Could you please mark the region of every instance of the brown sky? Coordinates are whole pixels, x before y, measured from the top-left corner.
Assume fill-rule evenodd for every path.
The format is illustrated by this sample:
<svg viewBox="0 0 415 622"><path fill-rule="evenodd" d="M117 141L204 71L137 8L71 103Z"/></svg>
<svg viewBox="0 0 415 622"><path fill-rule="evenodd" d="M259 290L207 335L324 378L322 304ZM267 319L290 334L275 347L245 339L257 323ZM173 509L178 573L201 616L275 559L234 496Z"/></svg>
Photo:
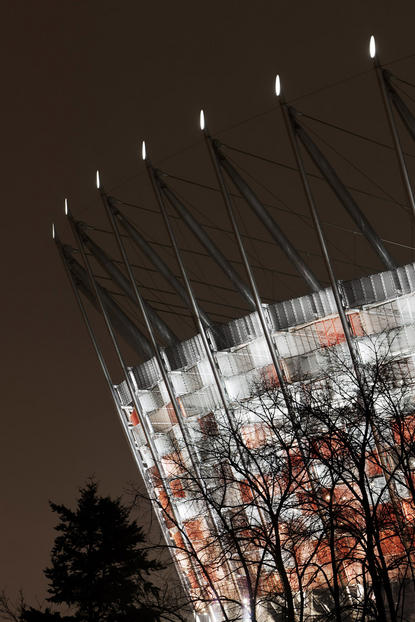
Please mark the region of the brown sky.
<svg viewBox="0 0 415 622"><path fill-rule="evenodd" d="M289 163L292 159L272 92L275 72L281 72L288 96L301 110L383 141L391 142L367 52L369 35L375 33L385 63L397 60L390 68L400 76L415 83L414 3L410 1L329 1L299 2L224 0L145 3L137 1L3 0L1 24L2 132L2 273L3 293L1 474L2 478L0 585L12 593L22 586L30 599L43 596L45 586L41 570L46 565L53 535L48 499L70 504L87 476L95 472L104 490L118 495L137 476L109 397L49 234L52 219L65 239L71 240L62 213L64 196L69 196L74 214L91 222L102 222L102 210L94 188L95 169L100 167L106 187L118 197L154 206L137 152L139 138L147 137L154 162L179 175L205 182L212 182L197 125L200 106L206 107L211 131L227 143ZM400 201L404 199L393 154L342 138L315 125L328 141L378 181L382 191L349 167L347 181L381 195L384 189ZM408 218L393 202L360 197L362 206L383 237L407 244L412 241ZM307 213L295 178L276 169L266 169L241 157L238 163L256 173L275 192L267 199ZM380 270L379 263L359 238L331 231L341 257ZM297 278L258 276L264 295L277 300L304 292ZM302 250L316 251L310 230L289 215L280 213L286 231ZM327 190L316 187L325 219L352 227ZM220 220L221 203L199 196L206 219ZM160 235L156 220L131 211L152 238ZM347 279L360 273L358 266L337 262L338 275ZM411 260L407 250L391 246L399 263ZM319 259L310 254L309 259L322 281L325 276ZM210 263L194 265L209 280ZM270 263L269 246L264 245L261 261ZM279 269L290 271L283 257L276 255ZM175 186L197 202L192 189Z"/></svg>

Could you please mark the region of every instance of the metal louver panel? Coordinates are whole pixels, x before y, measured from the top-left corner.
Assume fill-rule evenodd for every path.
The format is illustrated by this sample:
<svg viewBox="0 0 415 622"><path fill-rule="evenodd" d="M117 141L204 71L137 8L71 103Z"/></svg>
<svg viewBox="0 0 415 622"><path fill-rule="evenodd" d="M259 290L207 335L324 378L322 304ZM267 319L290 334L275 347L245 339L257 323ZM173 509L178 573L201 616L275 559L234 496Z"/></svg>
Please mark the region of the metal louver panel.
<svg viewBox="0 0 415 622"><path fill-rule="evenodd" d="M255 312L243 317L232 321L221 328L226 340L227 347L234 347L248 342L262 335L262 331L257 313Z"/></svg>
<svg viewBox="0 0 415 622"><path fill-rule="evenodd" d="M195 335L195 336L172 347L166 348L166 352L170 365L173 370L179 369L195 363L200 359L205 357L205 352L203 346L202 340L200 335Z"/></svg>
<svg viewBox="0 0 415 622"><path fill-rule="evenodd" d="M148 389L154 386L161 378L161 375L155 356L144 363L132 369L137 385L139 389Z"/></svg>
<svg viewBox="0 0 415 622"><path fill-rule="evenodd" d="M349 309L386 301L415 291L415 264L411 263L392 271L387 271L353 280L340 282L345 307ZM338 315L333 295L329 287L314 293L289 300L276 303L267 307L274 331L286 331L290 328L310 323L330 315ZM224 343L221 349L225 350L249 343L263 334L257 314L254 312L244 317L233 320L220 328ZM206 357L200 335L196 335L190 339L168 348L165 351L172 370L186 369ZM139 389L147 389L153 387L160 379L160 374L154 358L132 370ZM117 387L123 406L131 401L124 382ZM400 291L397 290L397 279L400 285Z"/></svg>
<svg viewBox="0 0 415 622"><path fill-rule="evenodd" d="M329 287L313 294L285 301L279 302L269 306L270 313L275 330L285 330L290 327L308 323L330 314L336 313L334 298Z"/></svg>
<svg viewBox="0 0 415 622"><path fill-rule="evenodd" d="M350 281L346 281L342 282L342 286L346 299L347 307L352 307L361 306L382 301L415 291L415 264L412 263L398 268L396 271L387 271ZM396 279L399 281L400 291L397 292Z"/></svg>
<svg viewBox="0 0 415 622"><path fill-rule="evenodd" d="M115 388L117 392L122 406L126 406L130 404L132 401L131 395L126 380L122 381L119 385L115 385Z"/></svg>

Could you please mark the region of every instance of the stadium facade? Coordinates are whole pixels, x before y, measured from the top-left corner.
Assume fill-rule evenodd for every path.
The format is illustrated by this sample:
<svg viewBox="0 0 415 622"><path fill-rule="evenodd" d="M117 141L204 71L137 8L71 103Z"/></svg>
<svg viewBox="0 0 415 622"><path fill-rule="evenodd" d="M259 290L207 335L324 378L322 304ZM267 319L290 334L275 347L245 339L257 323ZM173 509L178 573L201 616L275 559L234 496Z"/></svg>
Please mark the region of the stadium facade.
<svg viewBox="0 0 415 622"><path fill-rule="evenodd" d="M182 549L186 548L182 535L188 536L197 550L208 542L214 528L207 517L209 507L185 486L190 478L182 473L191 468L182 454L186 445L156 362L154 358L128 371L141 409L137 415L126 381L116 386L117 404L127 423L130 442L147 484L149 496L157 500L156 507L167 541L172 541L180 571L194 598L200 590L205 594L209 584L208 579L195 571ZM401 378L408 382L415 380L415 264L399 267L395 273L385 272L342 283L345 305L360 359L368 364L381 348ZM272 336L280 355L286 381L293 388L305 381L310 383L326 376L328 361L348 359L345 339L331 290L324 289L310 295L270 305L266 308L272 325ZM256 312L222 326L227 342L227 347L217 351L216 356L222 379L231 404L239 411L245 403L245 419L236 416L241 437L250 448L261 447L266 441L266 425L257 405L251 408L248 403L255 400L255 386L274 375L272 362ZM199 450L203 445L203 436L212 429L213 421L223 422L223 406L199 334L167 351L172 381L180 403L183 420L188 427L193 446ZM219 584L221 596L248 599L243 576L237 594L234 582L229 576ZM402 510L408 521L412 521L414 513L412 497L409 490L401 496ZM371 469L368 479L375 489L385 487L384 475L379 467ZM242 484L239 491L233 490L229 507L244 506L246 493ZM156 452L152 455L142 424L143 419L147 421ZM357 579L353 570L346 571L346 580L353 585ZM168 486L168 499L161 483L159 472L163 473ZM262 595L267 593L273 573L265 573L267 578ZM198 612L210 609L202 602ZM399 279L400 293L396 289L396 273ZM228 429L220 423L218 427L228 433ZM218 582L217 570L213 575L213 581ZM252 416L252 409L257 409L257 417ZM275 573L275 586L280 581Z"/></svg>
<svg viewBox="0 0 415 622"><path fill-rule="evenodd" d="M269 513L246 473L253 472L256 484L261 470L261 487L273 490L272 507L279 502L286 477L283 466L273 472L266 465L277 429L264 417L268 407L260 396L271 388L276 394L274 408L279 418L290 417L290 400L307 386L318 387L323 377L342 384L347 376L335 370L335 360L352 371L360 387L360 372L380 358L392 369L396 388L404 384L408 392L405 415L407 422L415 370L415 263L397 267L381 239L360 210L352 196L303 127L294 110L283 104L283 110L312 214L315 207L299 153L301 144L386 268L381 272L344 282L335 281L317 214L313 216L332 286L324 288L247 183L203 127L205 135L248 276L247 284L147 159L148 172L181 270L179 279L101 187L101 196L125 265L123 271L91 237L84 223L77 222L66 207L78 249L61 244L54 229L54 237L113 398L120 420L186 592L190 596L197 615L215 620L235 617L268 617L270 602L275 619L278 607L290 619L283 590L313 616L313 594L336 578L332 550L299 585L299 569L305 556L322 556L329 545L316 495L324 495L331 504L338 493L346 504L339 525L355 510L352 489L337 481L327 486L323 455L304 457L301 438L294 434L287 456L289 462L296 451L295 470L305 469L300 478L303 492L292 492L290 511L280 514L276 525L269 528ZM412 473L392 481L388 453L395 434L392 423L381 444L376 436L368 443L369 463L365 465L366 484L376 520L381 510L394 516L398 530L391 536L391 527L379 529L381 536L394 544L378 546L378 556L391 566L392 584L397 575L395 560L407 557L413 569L413 537L402 524L413 526L414 508ZM272 304L262 304L237 226L225 175L258 217L308 286L310 294ZM168 201L251 309L251 313L219 325L211 320L195 298L165 206ZM179 341L169 326L143 298L120 235L120 230L134 242L195 316L199 332L189 339ZM338 580L352 606L359 600L359 588L367 581L365 553L357 536L348 534L348 544L337 534ZM103 316L125 377L121 383L112 381L83 298L88 299ZM94 275L94 265L99 265L142 314L148 334L144 335L131 317ZM413 117L393 87L392 77L377 66L389 115L393 104L410 133L415 126ZM299 526L302 514L305 521L318 520L307 542L291 549L283 544L295 517ZM143 363L127 366L117 339L122 337ZM268 555L278 537L281 557ZM259 528L270 537L269 551L258 533ZM413 427L402 434L411 447ZM230 533L229 526L238 515L239 527ZM339 552L339 539L349 551L343 557ZM244 471L248 457L259 464ZM261 569L255 582L251 573L252 568ZM307 489L315 503L304 502ZM325 445L323 425L319 443ZM224 496L218 507L218 488ZM81 254L82 263L77 261L75 250ZM330 445L329 454L335 453L335 445ZM407 198L411 207L411 187ZM261 613L255 610L261 600ZM246 547L241 555L241 541Z"/></svg>

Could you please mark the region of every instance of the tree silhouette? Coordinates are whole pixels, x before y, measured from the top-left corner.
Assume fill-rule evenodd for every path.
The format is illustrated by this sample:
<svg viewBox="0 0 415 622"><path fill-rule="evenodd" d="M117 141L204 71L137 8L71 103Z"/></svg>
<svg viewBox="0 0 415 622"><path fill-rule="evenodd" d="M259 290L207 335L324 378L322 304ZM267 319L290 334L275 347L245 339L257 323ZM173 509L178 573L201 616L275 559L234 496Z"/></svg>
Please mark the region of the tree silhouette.
<svg viewBox="0 0 415 622"><path fill-rule="evenodd" d="M168 543L187 582L189 597L196 611L212 610L216 618L227 622L272 619L276 622L407 622L415 619L415 417L414 380L402 366L397 370L387 345L373 343L373 360L361 365L365 383L364 397L348 358L342 352L326 351L318 376L290 387L288 408L279 384L266 374L251 386L251 391L226 413L221 409L188 415L191 444L177 432L164 432L166 441L160 453L172 495L167 497L155 467L150 471L154 487L152 501L165 516L174 545ZM198 472L189 457L193 451L198 459Z"/></svg>
<svg viewBox="0 0 415 622"><path fill-rule="evenodd" d="M50 508L59 516L59 522L55 528L58 533L51 554L51 565L44 572L49 581L49 602L67 606L75 619L87 622L153 620L158 618L157 607L152 605L157 601L158 590L149 579L149 573L163 568L160 563L149 558L147 552L143 549L144 537L142 529L129 515L129 510L120 500L98 495L96 482L92 481L81 489L76 510L50 502ZM37 610L24 611L23 619L34 619Z"/></svg>

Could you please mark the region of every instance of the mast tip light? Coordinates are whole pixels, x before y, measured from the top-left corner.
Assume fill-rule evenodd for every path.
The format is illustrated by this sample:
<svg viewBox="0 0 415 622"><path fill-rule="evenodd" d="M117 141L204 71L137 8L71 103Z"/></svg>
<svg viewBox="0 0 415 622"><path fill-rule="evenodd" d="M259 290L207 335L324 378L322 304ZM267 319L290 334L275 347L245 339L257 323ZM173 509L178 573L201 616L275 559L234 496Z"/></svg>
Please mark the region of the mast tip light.
<svg viewBox="0 0 415 622"><path fill-rule="evenodd" d="M147 155L146 154L146 144L144 140L143 139L141 150L142 160L146 160Z"/></svg>
<svg viewBox="0 0 415 622"><path fill-rule="evenodd" d="M374 36L372 35L370 38L369 48L370 58L375 58L376 54L376 44Z"/></svg>
<svg viewBox="0 0 415 622"><path fill-rule="evenodd" d="M200 128L202 131L205 130L205 117L203 109L201 109L200 112Z"/></svg>
<svg viewBox="0 0 415 622"><path fill-rule="evenodd" d="M66 216L68 216L69 210L68 206L68 202L67 198L65 198L64 203L64 211Z"/></svg>
<svg viewBox="0 0 415 622"><path fill-rule="evenodd" d="M97 170L96 173L96 188L99 189L100 189L100 177L99 170Z"/></svg>
<svg viewBox="0 0 415 622"><path fill-rule="evenodd" d="M281 90L281 83L279 74L277 74L275 80L275 93L277 97L280 96Z"/></svg>
<svg viewBox="0 0 415 622"><path fill-rule="evenodd" d="M52 223L52 238L55 239L56 234L55 227L54 223Z"/></svg>

